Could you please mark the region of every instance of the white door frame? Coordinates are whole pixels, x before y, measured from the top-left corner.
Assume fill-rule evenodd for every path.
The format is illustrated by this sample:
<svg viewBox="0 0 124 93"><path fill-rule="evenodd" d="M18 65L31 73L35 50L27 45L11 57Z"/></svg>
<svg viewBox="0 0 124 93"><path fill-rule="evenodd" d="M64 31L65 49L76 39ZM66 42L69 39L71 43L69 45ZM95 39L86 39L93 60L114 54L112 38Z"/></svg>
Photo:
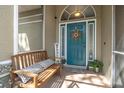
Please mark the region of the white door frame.
<svg viewBox="0 0 124 93"><path fill-rule="evenodd" d="M86 69L88 64L88 47L87 49L88 43L87 44L88 38L88 30L87 32L88 28L88 22L90 21L94 21L95 27L95 32L94 30L95 34L95 42L94 40L95 44L95 50L94 48L95 52L94 50L95 54L95 60L96 58L96 19L88 19L84 20L76 21L65 22L59 23L59 44L61 44L61 31L60 33L61 29L61 25L64 24L65 24L65 58L67 61L67 24L72 23L82 22L86 22L86 66L80 66L68 65L67 62L66 62L65 66L69 67L78 68ZM62 50L59 50L59 54L60 52ZM59 49L62 49L60 47L62 46L60 46ZM60 53L59 56L61 56Z"/></svg>

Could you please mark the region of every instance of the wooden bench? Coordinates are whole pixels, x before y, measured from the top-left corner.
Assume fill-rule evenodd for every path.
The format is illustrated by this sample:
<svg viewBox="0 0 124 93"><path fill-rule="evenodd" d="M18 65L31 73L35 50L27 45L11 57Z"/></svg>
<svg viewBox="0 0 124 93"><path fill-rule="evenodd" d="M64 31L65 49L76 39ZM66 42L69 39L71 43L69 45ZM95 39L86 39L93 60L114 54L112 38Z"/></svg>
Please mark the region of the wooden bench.
<svg viewBox="0 0 124 93"><path fill-rule="evenodd" d="M27 82L28 83L24 83L20 82L19 85L18 83L19 87L28 88L33 88L42 87L53 75L57 73L60 74L60 65L56 64L54 64L49 67L42 72L38 74L35 74L31 72L28 72L22 71L22 69L32 65L43 60L44 60L48 59L47 52L48 51L34 51L36 52L31 52L18 54L11 57L12 63L12 71L11 75L13 83L13 86L17 81L18 75L16 74L20 73L32 78L32 79Z"/></svg>

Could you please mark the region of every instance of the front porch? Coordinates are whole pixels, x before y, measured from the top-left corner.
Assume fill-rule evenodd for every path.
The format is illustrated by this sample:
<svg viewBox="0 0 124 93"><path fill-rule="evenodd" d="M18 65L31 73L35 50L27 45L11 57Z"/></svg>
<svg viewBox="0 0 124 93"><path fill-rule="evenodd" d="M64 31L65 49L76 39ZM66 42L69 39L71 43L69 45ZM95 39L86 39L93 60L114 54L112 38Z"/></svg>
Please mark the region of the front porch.
<svg viewBox="0 0 124 93"><path fill-rule="evenodd" d="M96 73L91 71L79 69L67 67L64 67L61 72L61 77L56 75L55 75L42 87L45 88L109 88L111 87L109 82L107 80L105 76L100 73Z"/></svg>
<svg viewBox="0 0 124 93"><path fill-rule="evenodd" d="M13 13L16 15L20 15L15 17L15 24L19 24L18 25L14 25L15 29L10 32L14 34L10 38L9 35L7 39L11 39L11 43L14 47L10 47L10 44L4 44L1 49L3 54L0 60L3 61L7 59L10 59L11 56L22 52L27 52L39 50L46 50L50 59L54 59L57 57L64 57L66 60L65 66L63 70L61 72L61 77L57 76L53 76L46 84L43 88L81 88L98 87L105 88L112 87L112 61L111 59L112 55L111 51L112 43L111 45L112 39L111 41L112 33L112 17L112 6L88 6L82 5L78 6L74 5L73 6L69 5L57 6L54 5L48 6L39 5L34 7L34 9L29 9L33 7L31 6L20 6L16 7L18 11ZM97 59L103 62L104 66L103 67L103 73L97 73L90 71L86 70L89 61L94 61L92 60ZM81 14L80 18L75 18L73 14L73 10L74 12L76 7L79 7ZM58 52L54 45L56 43L59 45L58 50ZM79 67L79 65L81 69L78 68L69 68L72 67L74 67L72 66ZM11 8L5 6L6 10ZM72 21L73 24L70 24L70 21ZM88 10L86 11L82 11L84 10ZM36 15L35 13L34 11L36 11ZM67 66L71 66L69 67L65 67ZM83 67L86 69L82 69ZM13 36L14 40L12 38ZM6 36L6 31L5 34ZM68 41L69 43L66 42ZM11 50L6 50L9 49Z"/></svg>

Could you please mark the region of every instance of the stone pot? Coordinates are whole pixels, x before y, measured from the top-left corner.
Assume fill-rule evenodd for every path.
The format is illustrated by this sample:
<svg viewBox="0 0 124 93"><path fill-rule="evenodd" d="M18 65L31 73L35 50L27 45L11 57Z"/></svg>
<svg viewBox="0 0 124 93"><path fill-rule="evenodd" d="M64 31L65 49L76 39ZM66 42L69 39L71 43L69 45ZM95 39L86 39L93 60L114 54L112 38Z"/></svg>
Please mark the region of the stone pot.
<svg viewBox="0 0 124 93"><path fill-rule="evenodd" d="M95 69L95 72L99 72L100 70L97 66Z"/></svg>

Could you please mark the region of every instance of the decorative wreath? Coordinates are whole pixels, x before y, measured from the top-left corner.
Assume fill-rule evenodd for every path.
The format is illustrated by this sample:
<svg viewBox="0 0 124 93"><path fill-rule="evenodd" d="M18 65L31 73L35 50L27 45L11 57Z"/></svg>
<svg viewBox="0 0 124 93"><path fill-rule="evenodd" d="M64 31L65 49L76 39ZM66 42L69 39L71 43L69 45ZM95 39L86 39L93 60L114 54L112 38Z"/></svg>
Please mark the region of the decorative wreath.
<svg viewBox="0 0 124 93"><path fill-rule="evenodd" d="M80 36L80 31L78 30L76 30L72 32L72 35L73 39L77 40Z"/></svg>

